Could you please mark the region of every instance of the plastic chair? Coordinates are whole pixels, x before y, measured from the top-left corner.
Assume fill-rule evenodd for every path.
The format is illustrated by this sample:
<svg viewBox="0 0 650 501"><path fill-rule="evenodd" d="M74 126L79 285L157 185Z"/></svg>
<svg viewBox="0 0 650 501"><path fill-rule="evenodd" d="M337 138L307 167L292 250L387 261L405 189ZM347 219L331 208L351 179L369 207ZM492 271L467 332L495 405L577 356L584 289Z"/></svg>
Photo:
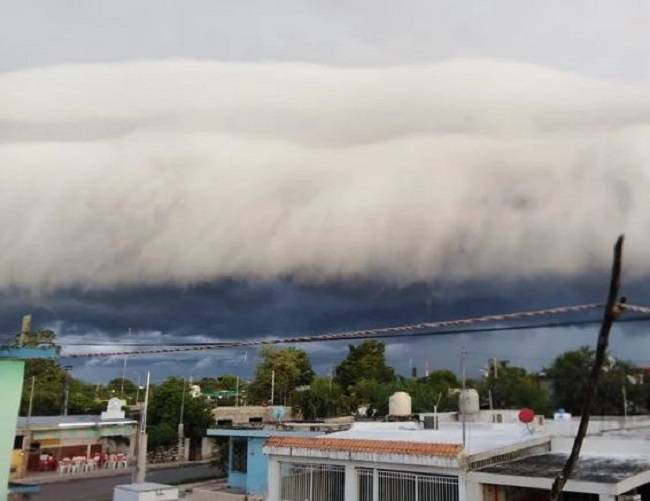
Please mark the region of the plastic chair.
<svg viewBox="0 0 650 501"><path fill-rule="evenodd" d="M64 458L60 461L59 466L59 474L62 475L65 473L69 473L71 466L71 462L69 458Z"/></svg>

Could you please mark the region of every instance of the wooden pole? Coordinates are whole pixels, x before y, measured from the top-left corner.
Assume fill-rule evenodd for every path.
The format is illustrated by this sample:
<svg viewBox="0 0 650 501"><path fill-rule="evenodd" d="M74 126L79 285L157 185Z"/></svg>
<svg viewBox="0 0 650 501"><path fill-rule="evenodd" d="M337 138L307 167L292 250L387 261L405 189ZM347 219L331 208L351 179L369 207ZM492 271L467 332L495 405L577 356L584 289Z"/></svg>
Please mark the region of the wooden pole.
<svg viewBox="0 0 650 501"><path fill-rule="evenodd" d="M549 501L558 501L561 493L574 468L579 456L583 441L587 431L592 407L605 358L609 340L609 335L613 322L619 317L624 298L619 302L620 279L622 263L622 254L624 238L621 234L614 247L614 255L608 296L604 311L604 315L599 334L594 364L584 392L585 400L581 412L581 417L578 429L571 452L561 472L556 476L550 492Z"/></svg>

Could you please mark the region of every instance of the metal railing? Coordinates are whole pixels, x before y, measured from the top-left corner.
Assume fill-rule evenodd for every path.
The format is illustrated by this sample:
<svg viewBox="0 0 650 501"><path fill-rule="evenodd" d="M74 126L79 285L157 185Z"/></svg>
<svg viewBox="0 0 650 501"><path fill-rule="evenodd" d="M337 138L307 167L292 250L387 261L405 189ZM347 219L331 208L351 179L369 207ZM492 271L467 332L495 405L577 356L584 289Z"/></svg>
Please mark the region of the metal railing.
<svg viewBox="0 0 650 501"><path fill-rule="evenodd" d="M388 470L376 470L365 468L357 469L359 492L359 501L459 501L458 477L453 476L426 474ZM374 492L374 474L377 474L377 493Z"/></svg>
<svg viewBox="0 0 650 501"><path fill-rule="evenodd" d="M357 468L358 486L358 501L373 501L374 489L374 469L370 468Z"/></svg>
<svg viewBox="0 0 650 501"><path fill-rule="evenodd" d="M334 465L329 465L289 463L280 463L281 483L281 501L344 501L345 471L344 466Z"/></svg>

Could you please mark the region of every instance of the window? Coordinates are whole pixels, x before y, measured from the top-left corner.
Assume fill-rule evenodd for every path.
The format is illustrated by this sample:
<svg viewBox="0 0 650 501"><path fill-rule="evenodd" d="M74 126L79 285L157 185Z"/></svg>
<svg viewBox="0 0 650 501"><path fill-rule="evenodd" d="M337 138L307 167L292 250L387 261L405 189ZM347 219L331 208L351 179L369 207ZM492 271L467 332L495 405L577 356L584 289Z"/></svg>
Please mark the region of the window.
<svg viewBox="0 0 650 501"><path fill-rule="evenodd" d="M15 450L19 450L23 448L23 442L24 436L22 435L16 435L14 439L14 444L13 449Z"/></svg>
<svg viewBox="0 0 650 501"><path fill-rule="evenodd" d="M358 490L359 488L358 497L359 501L373 501L374 488L373 481L374 474L374 470L370 468L357 468L358 480Z"/></svg>
<svg viewBox="0 0 650 501"><path fill-rule="evenodd" d="M246 473L247 471L247 440L239 438L233 438L232 457L232 471Z"/></svg>
<svg viewBox="0 0 650 501"><path fill-rule="evenodd" d="M458 478L454 476L438 475L386 470L375 470L367 468L358 468L357 473L358 477L359 501L372 501L374 494L373 476L377 474L378 501L458 501L459 497L458 490Z"/></svg>
<svg viewBox="0 0 650 501"><path fill-rule="evenodd" d="M344 501L345 468L339 465L315 464L281 463L281 501Z"/></svg>

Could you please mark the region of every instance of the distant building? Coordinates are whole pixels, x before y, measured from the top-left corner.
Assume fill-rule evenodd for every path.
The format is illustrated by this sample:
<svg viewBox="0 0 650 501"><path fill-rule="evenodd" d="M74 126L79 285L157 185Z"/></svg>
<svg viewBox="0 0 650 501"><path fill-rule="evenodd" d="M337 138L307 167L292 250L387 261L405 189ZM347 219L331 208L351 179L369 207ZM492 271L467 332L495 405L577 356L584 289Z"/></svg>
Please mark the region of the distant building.
<svg viewBox="0 0 650 501"><path fill-rule="evenodd" d="M263 450L266 441L272 437L304 437L321 435L330 432L349 428L351 423L334 419L332 422L286 422L277 424L243 427L215 428L207 431L207 435L212 438L221 437L227 439L227 486L232 492L232 497L238 493L250 496L264 496L267 490L267 481L268 459ZM233 500L238 498L231 497L227 499Z"/></svg>
<svg viewBox="0 0 650 501"><path fill-rule="evenodd" d="M233 425L237 426L253 424L274 423L292 420L294 418L291 407L285 406L221 406L213 409L213 416L218 426L229 426Z"/></svg>
<svg viewBox="0 0 650 501"><path fill-rule="evenodd" d="M132 458L134 454L135 438L138 422L123 417L103 420L99 416L79 415L70 416L34 416L30 418L22 417L18 418L12 458L12 479L22 478L30 472L38 472L56 468L56 464L64 457L83 456L91 459L95 454L110 453L123 453ZM45 456L52 460L44 461Z"/></svg>

